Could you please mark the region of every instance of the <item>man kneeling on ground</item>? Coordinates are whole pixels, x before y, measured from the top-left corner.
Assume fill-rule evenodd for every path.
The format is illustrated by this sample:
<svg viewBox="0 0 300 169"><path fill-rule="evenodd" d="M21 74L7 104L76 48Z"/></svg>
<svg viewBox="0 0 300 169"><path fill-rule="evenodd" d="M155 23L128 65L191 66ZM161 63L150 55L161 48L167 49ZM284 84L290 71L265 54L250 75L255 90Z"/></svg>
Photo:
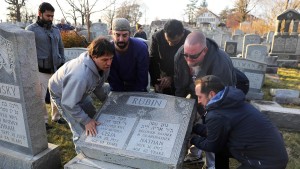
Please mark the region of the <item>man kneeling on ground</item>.
<svg viewBox="0 0 300 169"><path fill-rule="evenodd" d="M193 127L193 131L197 134L191 138L190 143L203 150L215 153L215 168L229 169L229 157L233 157L239 161L242 165L237 169L248 169L252 168L271 169L284 169L286 166L288 161L288 157L282 136L278 130L267 117L250 104L246 102L244 93L240 90L234 87L224 86L222 81L217 76L209 75L196 80L195 83L195 89L198 100L198 104L202 104L205 108L206 112L204 116L204 124L198 124Z"/></svg>

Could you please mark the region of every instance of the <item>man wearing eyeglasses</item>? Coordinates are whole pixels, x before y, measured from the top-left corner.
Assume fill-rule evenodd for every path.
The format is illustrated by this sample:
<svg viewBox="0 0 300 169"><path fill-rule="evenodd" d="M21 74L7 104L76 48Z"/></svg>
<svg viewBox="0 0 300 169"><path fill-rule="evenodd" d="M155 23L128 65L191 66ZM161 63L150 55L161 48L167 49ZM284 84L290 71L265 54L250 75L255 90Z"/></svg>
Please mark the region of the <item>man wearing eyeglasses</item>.
<svg viewBox="0 0 300 169"><path fill-rule="evenodd" d="M236 77L233 65L228 55L222 50L218 46L214 41L208 38L201 32L191 32L187 37L185 41L183 46L177 51L174 62L174 74L175 96L184 97L190 95L193 99L197 100L194 82L196 78L200 78L209 75L214 75L220 77L223 82L227 85L231 86L235 86L236 81ZM214 154L210 153L206 153L206 164L208 168L214 168ZM195 147L190 147L190 154L186 157L198 157L201 151ZM197 105L198 115L199 115L195 122L201 123L200 117L204 114L204 110L201 105Z"/></svg>
<svg viewBox="0 0 300 169"><path fill-rule="evenodd" d="M184 28L182 23L177 20L173 19L166 22L163 29L157 32L152 36L152 40L150 50L150 63L149 72L151 76L151 85L155 88L155 92L167 94L174 95L175 91L173 78L174 74L174 57L177 51L183 44L186 38L190 31Z"/></svg>
<svg viewBox="0 0 300 169"><path fill-rule="evenodd" d="M145 92L147 91L148 81L149 57L148 49L146 43L139 39L130 37L130 25L128 20L124 18L114 18L112 25L112 34L113 42L115 49L114 57L112 63L108 80L110 87L111 91L130 91Z"/></svg>
<svg viewBox="0 0 300 169"><path fill-rule="evenodd" d="M225 85L234 86L236 82L236 77L233 65L231 61L229 56L222 50L218 46L214 41L208 38L201 32L193 32L188 35L183 45L176 54L174 64L174 74L175 94L176 96L185 97L189 94L196 99L194 88L194 79L208 75L214 75L219 77L223 81Z"/></svg>

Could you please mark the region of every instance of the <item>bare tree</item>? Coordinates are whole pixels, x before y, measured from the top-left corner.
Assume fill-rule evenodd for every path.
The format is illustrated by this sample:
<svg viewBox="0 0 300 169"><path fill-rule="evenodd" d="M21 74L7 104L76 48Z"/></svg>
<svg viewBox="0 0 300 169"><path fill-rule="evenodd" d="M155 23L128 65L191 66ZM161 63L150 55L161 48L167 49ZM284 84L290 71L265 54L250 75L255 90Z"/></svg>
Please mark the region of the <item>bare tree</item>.
<svg viewBox="0 0 300 169"><path fill-rule="evenodd" d="M185 10L185 14L188 16L188 20L189 24L195 24L196 22L196 12L197 8L196 5L198 1L199 0L190 0L190 1L189 5L188 3ZM206 4L207 7L207 5L206 1L201 4L204 5ZM206 8L205 6L204 8Z"/></svg>
<svg viewBox="0 0 300 169"><path fill-rule="evenodd" d="M115 2L114 2L110 9L107 10L103 17L103 19L107 22L109 27L111 28L112 22L116 14L116 6Z"/></svg>
<svg viewBox="0 0 300 169"><path fill-rule="evenodd" d="M100 1L96 0L92 1L88 0L78 0L78 3L75 3L74 0L66 0L68 4L78 12L81 14L82 21L82 25L84 25L84 23L86 23L88 30L88 41L91 41L90 34L90 23L91 25L90 19L91 15L97 12L100 12L105 10L111 6L115 0L109 4L108 4L101 9L99 10L95 10L95 7L97 3L98 2ZM97 8L99 9L98 5Z"/></svg>
<svg viewBox="0 0 300 169"><path fill-rule="evenodd" d="M239 13L240 14L240 18L239 22L241 22L246 21L248 14L255 8L259 1L260 0L236 0L234 3L234 7L235 11Z"/></svg>
<svg viewBox="0 0 300 169"><path fill-rule="evenodd" d="M134 24L138 23L142 16L142 12L140 10L141 7L137 2L133 1L132 2L128 1L124 1L118 9L117 7L116 16L116 17L120 17L125 18L129 21L131 25L136 25Z"/></svg>
<svg viewBox="0 0 300 169"><path fill-rule="evenodd" d="M10 19L17 21L17 22L21 22L21 8L25 6L25 1L27 0L3 0L10 5L9 6L7 9L11 12L8 15Z"/></svg>

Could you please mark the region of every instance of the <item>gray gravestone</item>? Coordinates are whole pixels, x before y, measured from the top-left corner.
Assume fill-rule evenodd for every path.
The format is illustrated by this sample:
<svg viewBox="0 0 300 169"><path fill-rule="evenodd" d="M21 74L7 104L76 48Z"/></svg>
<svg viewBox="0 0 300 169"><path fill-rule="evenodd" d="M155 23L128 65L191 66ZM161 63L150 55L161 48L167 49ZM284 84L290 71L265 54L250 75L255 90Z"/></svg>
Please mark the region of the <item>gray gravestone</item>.
<svg viewBox="0 0 300 169"><path fill-rule="evenodd" d="M39 97L41 91L37 90L38 88L39 82L37 74L38 70L36 55L36 51L34 33L20 28L14 25L0 24L0 103L0 168L3 169L47 169L58 168L60 165L60 159L58 147L47 143L47 138L43 116L44 112L46 110Z"/></svg>
<svg viewBox="0 0 300 169"><path fill-rule="evenodd" d="M134 93L112 92L96 116L97 121L102 123L97 128L98 133L96 137L86 137L84 132L81 136L78 142L78 146L86 157L133 168L154 169L170 169L181 168L182 163L186 152L186 142L191 130L193 120L195 113L195 101L192 99L181 98L167 95L152 93ZM64 167L67 168L72 168L72 164Z"/></svg>
<svg viewBox="0 0 300 169"><path fill-rule="evenodd" d="M270 89L270 92L271 96L285 98L283 97L295 98L299 98L299 94L300 92L298 90L286 89Z"/></svg>
<svg viewBox="0 0 300 169"><path fill-rule="evenodd" d="M214 34L212 39L217 43L220 48L222 47L222 34L218 33L219 34Z"/></svg>
<svg viewBox="0 0 300 169"><path fill-rule="evenodd" d="M225 49L224 49L227 54L231 57L236 57L237 53L237 42L230 41L226 41L225 44Z"/></svg>
<svg viewBox="0 0 300 169"><path fill-rule="evenodd" d="M64 48L64 53L66 61L68 61L77 57L82 53L87 51L87 48Z"/></svg>
<svg viewBox="0 0 300 169"><path fill-rule="evenodd" d="M251 100L256 99L263 99L263 93L261 90L263 84L267 65L264 63L254 61L245 59L243 58L231 58L233 65L240 70L245 73L249 80L249 92L247 93L246 98Z"/></svg>
<svg viewBox="0 0 300 169"><path fill-rule="evenodd" d="M242 53L242 57L245 58L246 49L247 45L252 44L260 44L261 42L260 36L258 35L252 34L248 34L244 36L243 43Z"/></svg>
<svg viewBox="0 0 300 169"><path fill-rule="evenodd" d="M107 36L108 34L108 29L106 24L105 23L101 23L97 22L99 23L93 23L91 27L91 31L94 32L95 32L95 36L96 38L100 36Z"/></svg>
<svg viewBox="0 0 300 169"><path fill-rule="evenodd" d="M251 45L247 45L245 57L247 60L251 60L264 63L266 62L266 58L268 54L267 47L268 46L257 44L249 44Z"/></svg>
<svg viewBox="0 0 300 169"><path fill-rule="evenodd" d="M274 35L274 31L270 31L269 33L268 31L267 38L266 42L272 44L273 39Z"/></svg>
<svg viewBox="0 0 300 169"><path fill-rule="evenodd" d="M224 34L222 34L222 39L220 48L221 47L223 49L225 49L225 42L231 40L231 35L226 33Z"/></svg>

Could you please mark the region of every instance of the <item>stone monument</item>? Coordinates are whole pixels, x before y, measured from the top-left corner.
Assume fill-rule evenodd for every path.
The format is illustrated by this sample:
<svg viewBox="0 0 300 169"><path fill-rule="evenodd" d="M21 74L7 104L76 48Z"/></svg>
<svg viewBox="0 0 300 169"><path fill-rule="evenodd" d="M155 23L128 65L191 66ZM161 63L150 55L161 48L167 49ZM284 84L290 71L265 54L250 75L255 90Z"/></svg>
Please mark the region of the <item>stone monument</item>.
<svg viewBox="0 0 300 169"><path fill-rule="evenodd" d="M66 62L75 58L76 58L82 53L87 51L87 48L79 48L75 47L73 48L64 48L64 53L65 57L66 61L65 59Z"/></svg>
<svg viewBox="0 0 300 169"><path fill-rule="evenodd" d="M1 23L0 26L0 108L0 169L50 169L57 168L61 165L59 151L57 146L47 143L47 137L43 115L46 110L41 101L39 95L40 93L38 85L39 85L37 73L38 71L34 33L9 24Z"/></svg>
<svg viewBox="0 0 300 169"><path fill-rule="evenodd" d="M259 62L242 58L236 58L232 57L231 59L234 67L238 68L240 70L248 77L249 81L249 92L247 93L246 98L250 100L259 100L263 99L264 94L261 90L262 86L263 86L266 69L267 65L264 63Z"/></svg>
<svg viewBox="0 0 300 169"><path fill-rule="evenodd" d="M296 53L297 51L297 47L299 38L299 34L298 29L300 18L300 13L293 9L288 9L281 14L277 16L277 25L273 38L270 55L273 56L278 56L278 60L277 61L279 65L279 66L290 67L298 67L298 63L300 60L300 56ZM293 24L292 30L290 33L290 26L292 22ZM284 26L283 24L284 21Z"/></svg>
<svg viewBox="0 0 300 169"><path fill-rule="evenodd" d="M97 128L98 134L94 137L86 137L84 132L81 136L77 144L83 153L65 165L65 169L77 169L78 161L89 161L95 164L102 165L97 167L102 169L104 161L107 165L116 165L120 168L124 167L150 169L174 169L181 168L184 157L186 153L188 137L191 132L192 124L196 112L195 105L195 100L154 93L116 92L112 92L95 118L101 123Z"/></svg>

